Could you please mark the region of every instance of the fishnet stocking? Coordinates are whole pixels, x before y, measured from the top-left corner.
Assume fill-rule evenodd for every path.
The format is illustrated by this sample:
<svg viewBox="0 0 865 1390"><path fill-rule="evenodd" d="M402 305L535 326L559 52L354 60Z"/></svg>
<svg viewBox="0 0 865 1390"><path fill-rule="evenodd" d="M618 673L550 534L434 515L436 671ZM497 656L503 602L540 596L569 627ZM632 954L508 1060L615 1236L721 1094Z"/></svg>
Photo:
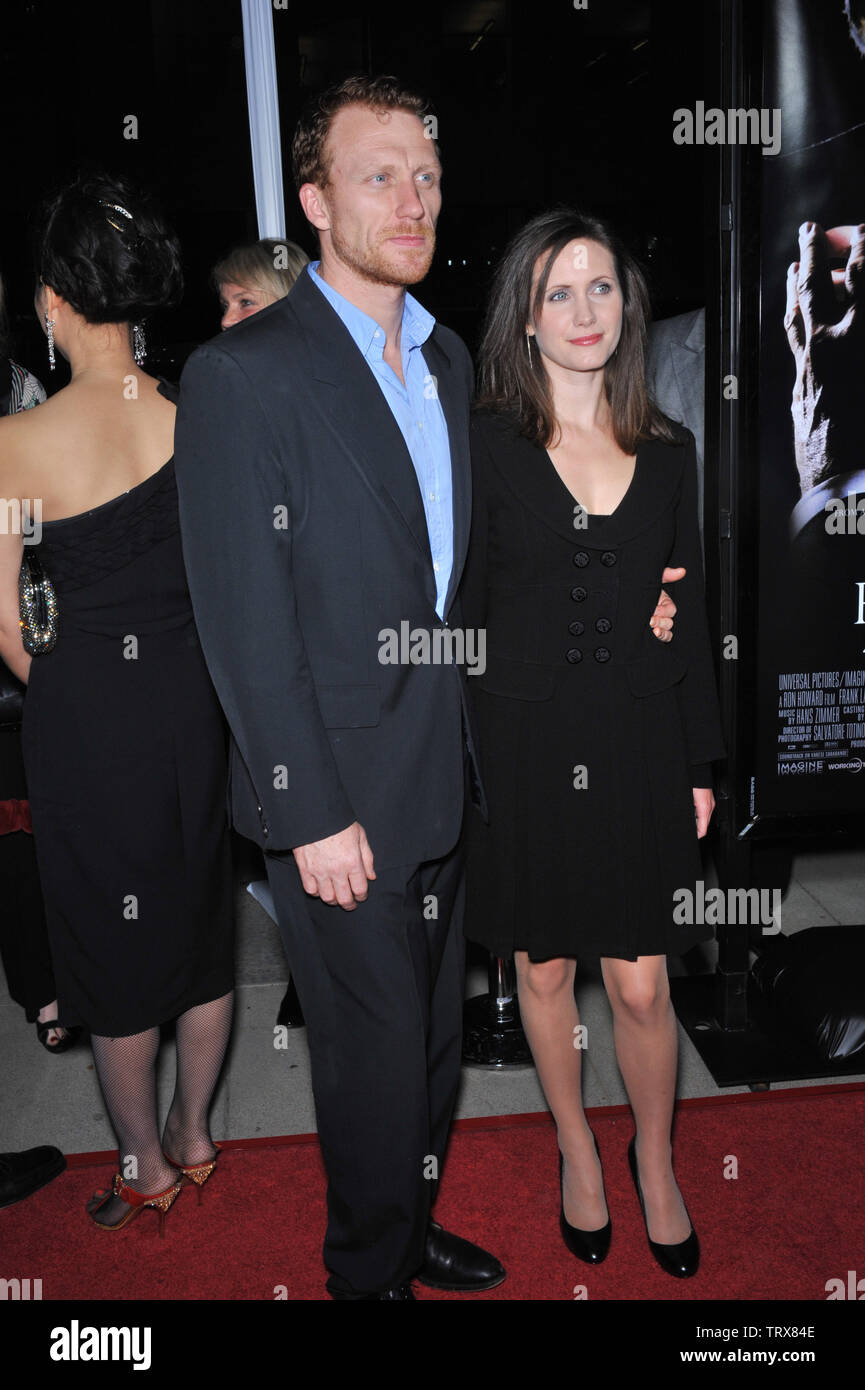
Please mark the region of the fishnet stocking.
<svg viewBox="0 0 865 1390"><path fill-rule="evenodd" d="M231 1024L233 997L233 991L218 999L188 1010L177 1019L177 1076L175 1092L161 1144L157 1124L155 1064L160 1038L158 1027L127 1037L91 1036L94 1059L105 1102L118 1140L120 1172L131 1188L150 1194L161 1192L177 1181L178 1173L164 1158L162 1145L177 1163L190 1165L213 1157L214 1149L208 1129L208 1111L225 1054ZM105 1205L90 1201L88 1210L99 1208L98 1219L105 1224L113 1224L128 1212L128 1204L113 1196Z"/></svg>
<svg viewBox="0 0 865 1390"><path fill-rule="evenodd" d="M164 1190L177 1180L175 1172L163 1157L159 1140L156 1111L155 1061L160 1037L158 1026L135 1035L116 1038L92 1035L91 1040L95 1064L106 1105L118 1141L119 1155L118 1170L132 1188L150 1194ZM119 1198L112 1197L99 1211L97 1219L106 1224L113 1224L128 1212L128 1205Z"/></svg>
<svg viewBox="0 0 865 1390"><path fill-rule="evenodd" d="M178 1018L176 1029L177 1061L176 1087L163 1134L163 1149L178 1163L188 1165L206 1162L214 1157L215 1151L209 1132L208 1111L224 1059L231 1028L233 1001L233 991L218 999L192 1008Z"/></svg>

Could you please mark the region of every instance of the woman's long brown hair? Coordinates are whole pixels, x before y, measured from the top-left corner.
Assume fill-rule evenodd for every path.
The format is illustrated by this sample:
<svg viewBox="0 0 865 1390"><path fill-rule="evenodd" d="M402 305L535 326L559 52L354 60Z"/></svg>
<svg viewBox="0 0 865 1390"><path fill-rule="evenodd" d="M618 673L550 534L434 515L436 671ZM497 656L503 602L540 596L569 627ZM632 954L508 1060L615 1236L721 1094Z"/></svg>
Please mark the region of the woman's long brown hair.
<svg viewBox="0 0 865 1390"><path fill-rule="evenodd" d="M614 438L624 453L633 454L639 440L654 438L670 442L678 440L666 419L649 397L645 380L645 350L649 311L649 295L644 275L615 232L604 221L562 206L534 217L508 244L494 276L479 357L477 406L516 414L522 434L545 447L558 443L559 429L555 416L549 379L536 350L530 366L525 325L535 321L541 309L551 269L556 258L571 241L593 240L606 248L612 255L623 298L623 321L618 347L603 369ZM537 261L546 256L533 297L532 279Z"/></svg>

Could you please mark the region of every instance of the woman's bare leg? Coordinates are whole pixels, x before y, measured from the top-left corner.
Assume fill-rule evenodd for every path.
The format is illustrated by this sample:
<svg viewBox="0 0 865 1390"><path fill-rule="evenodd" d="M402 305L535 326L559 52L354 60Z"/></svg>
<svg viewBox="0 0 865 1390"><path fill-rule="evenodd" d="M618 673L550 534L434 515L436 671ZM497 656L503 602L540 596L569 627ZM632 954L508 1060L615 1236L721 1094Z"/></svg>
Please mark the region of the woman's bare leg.
<svg viewBox="0 0 865 1390"><path fill-rule="evenodd" d="M644 956L634 962L612 958L601 958L604 982L613 1011L615 1052L635 1119L637 1137L635 1147L639 1177L646 1208L649 1238L663 1244L677 1244L688 1238L691 1227L672 1169L671 1131L676 1079L678 1043L676 1021L670 998L665 956Z"/></svg>
<svg viewBox="0 0 865 1390"><path fill-rule="evenodd" d="M602 1171L583 1109L581 1091L581 1050L574 1046L579 1019L573 990L576 961L572 959L559 958L539 963L530 962L526 951L516 951L515 956L521 1017L543 1091L557 1126L559 1147L564 1157L563 1194L566 1218L570 1224L584 1230L597 1230L605 1226L608 1216L603 1190Z"/></svg>

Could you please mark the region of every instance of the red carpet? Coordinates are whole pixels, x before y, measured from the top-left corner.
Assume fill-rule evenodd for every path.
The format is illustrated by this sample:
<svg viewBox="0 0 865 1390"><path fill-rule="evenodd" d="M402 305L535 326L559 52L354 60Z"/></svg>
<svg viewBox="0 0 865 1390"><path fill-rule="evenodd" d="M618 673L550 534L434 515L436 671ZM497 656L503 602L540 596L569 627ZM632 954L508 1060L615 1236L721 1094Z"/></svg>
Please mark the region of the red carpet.
<svg viewBox="0 0 865 1390"><path fill-rule="evenodd" d="M547 1114L460 1121L455 1127L436 1212L443 1224L495 1252L509 1270L506 1282L480 1300L572 1300L579 1284L591 1299L762 1300L767 1299L826 1300L826 1281L865 1268L865 1089L853 1083L681 1102L677 1110L675 1153L677 1176L702 1244L702 1268L691 1280L674 1281L657 1268L648 1250L638 1203L627 1168L626 1149L633 1125L626 1106L588 1112L601 1152L614 1231L608 1260L597 1269L579 1263L563 1247L557 1227L556 1143ZM42 1278L42 1299L182 1299L273 1300L280 1285L290 1300L326 1300L321 1248L325 1217L324 1178L315 1135L228 1143L199 1209L192 1189L184 1191L167 1219L165 1240L158 1240L156 1214L145 1212L120 1234L103 1233L89 1225L82 1203L111 1177L111 1157L77 1154L61 1177L26 1201L0 1212L1 1275ZM461 1298L415 1286L418 1299ZM731 1159L738 1163L738 1178L724 1178Z"/></svg>

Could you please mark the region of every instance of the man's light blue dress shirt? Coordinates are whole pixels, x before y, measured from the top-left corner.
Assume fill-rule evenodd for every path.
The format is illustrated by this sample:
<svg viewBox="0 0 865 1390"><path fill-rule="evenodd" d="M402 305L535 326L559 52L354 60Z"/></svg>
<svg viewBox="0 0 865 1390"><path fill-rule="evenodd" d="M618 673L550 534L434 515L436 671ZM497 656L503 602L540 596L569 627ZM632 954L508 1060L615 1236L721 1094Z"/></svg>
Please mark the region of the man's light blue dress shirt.
<svg viewBox="0 0 865 1390"><path fill-rule="evenodd" d="M387 334L376 321L345 298L317 274L318 260L307 266L310 277L341 318L374 375L400 429L412 460L423 502L436 582L436 611L441 619L453 564L453 501L450 452L447 425L433 378L429 372L421 351L435 324L435 318L406 292L401 329L401 362L405 385L383 358Z"/></svg>

